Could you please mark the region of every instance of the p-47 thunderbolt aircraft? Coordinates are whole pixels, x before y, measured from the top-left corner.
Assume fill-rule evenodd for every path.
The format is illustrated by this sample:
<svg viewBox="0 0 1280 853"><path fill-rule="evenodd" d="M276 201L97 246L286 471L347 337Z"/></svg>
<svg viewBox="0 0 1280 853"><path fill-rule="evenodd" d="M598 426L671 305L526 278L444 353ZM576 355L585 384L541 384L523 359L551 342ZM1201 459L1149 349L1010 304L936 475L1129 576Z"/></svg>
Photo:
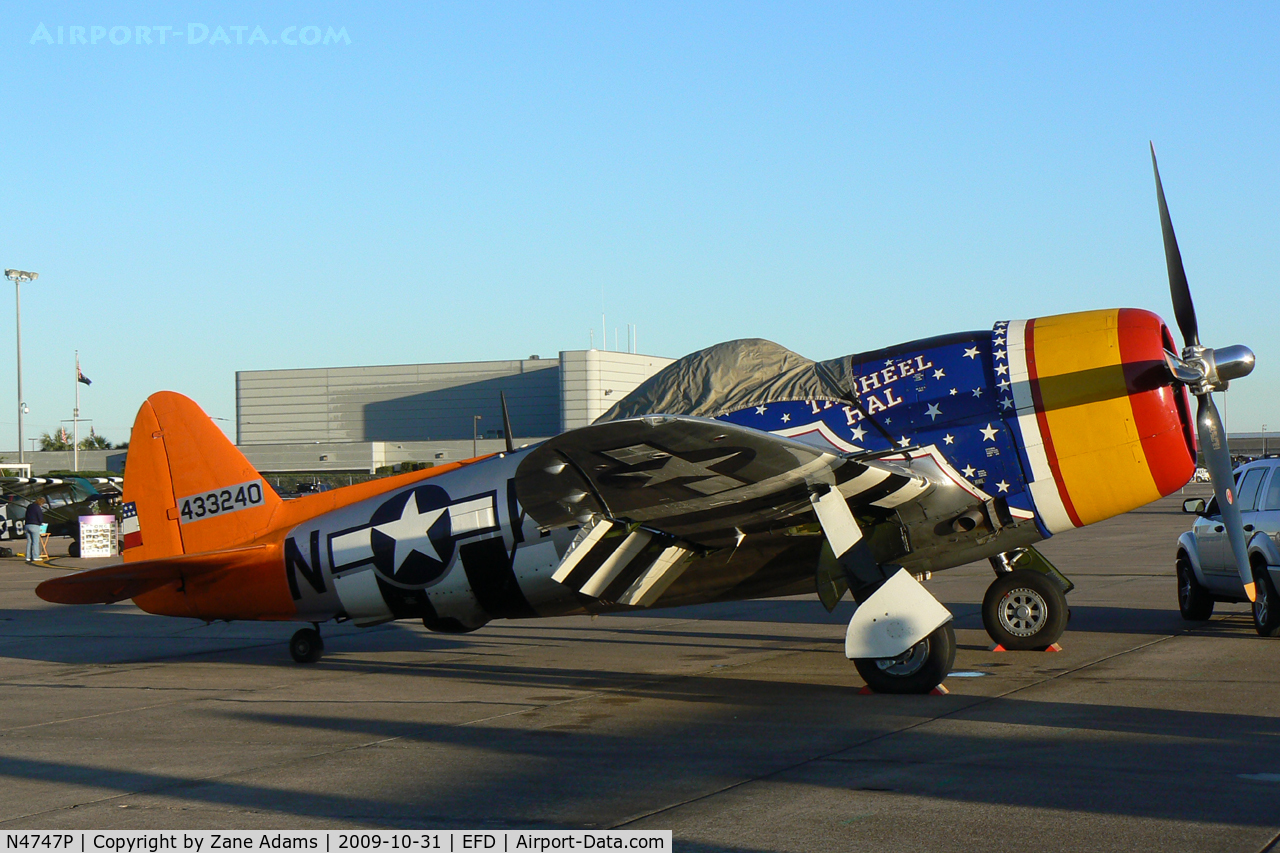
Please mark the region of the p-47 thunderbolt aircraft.
<svg viewBox="0 0 1280 853"><path fill-rule="evenodd" d="M997 573L984 602L984 621L993 638L1012 650L1044 647L1056 640L1065 627L1067 580L1031 547L1037 541L1144 505L1181 487L1196 469L1195 431L1187 391L1199 397L1198 431L1222 506L1233 506L1230 462L1211 392L1251 370L1253 358L1246 348L1203 348L1157 172L1158 197L1175 309L1186 344L1180 354L1161 318L1144 310L1120 309L997 322L990 330L958 333L817 363L762 340L737 341L694 353L660 371L595 423L530 447L283 501L193 401L161 391L144 402L133 428L124 492L127 536L124 564L45 581L36 592L49 602L100 603L131 599L146 612L208 620L294 620L315 623L292 636L291 652L298 662L315 661L323 650L318 624L334 619L369 625L410 617L440 632L471 632L492 619L608 612L816 592L829 609L848 591L859 604L846 631L846 653L869 686L885 692L928 692L944 679L956 655L951 615L920 583L931 572L987 557Z"/></svg>

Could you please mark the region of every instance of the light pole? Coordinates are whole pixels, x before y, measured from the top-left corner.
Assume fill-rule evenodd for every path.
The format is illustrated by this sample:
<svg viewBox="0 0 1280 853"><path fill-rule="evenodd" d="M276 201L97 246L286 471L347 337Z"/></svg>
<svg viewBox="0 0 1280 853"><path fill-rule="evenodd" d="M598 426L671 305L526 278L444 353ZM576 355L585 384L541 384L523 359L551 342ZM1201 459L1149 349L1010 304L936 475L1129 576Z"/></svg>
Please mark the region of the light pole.
<svg viewBox="0 0 1280 853"><path fill-rule="evenodd" d="M1265 458L1268 456L1267 433L1267 424L1263 423L1262 426L1262 438L1263 442L1262 447L1262 457Z"/></svg>
<svg viewBox="0 0 1280 853"><path fill-rule="evenodd" d="M482 419L482 415L473 415L473 458L478 455L477 444L477 436L478 422Z"/></svg>
<svg viewBox="0 0 1280 853"><path fill-rule="evenodd" d="M22 387L21 330L20 313L20 284L25 281L33 281L38 279L38 273L12 269L7 269L4 274L7 278L15 283L16 316L17 372L18 417L18 446L19 464L23 464L24 460L23 449L23 425L24 401Z"/></svg>

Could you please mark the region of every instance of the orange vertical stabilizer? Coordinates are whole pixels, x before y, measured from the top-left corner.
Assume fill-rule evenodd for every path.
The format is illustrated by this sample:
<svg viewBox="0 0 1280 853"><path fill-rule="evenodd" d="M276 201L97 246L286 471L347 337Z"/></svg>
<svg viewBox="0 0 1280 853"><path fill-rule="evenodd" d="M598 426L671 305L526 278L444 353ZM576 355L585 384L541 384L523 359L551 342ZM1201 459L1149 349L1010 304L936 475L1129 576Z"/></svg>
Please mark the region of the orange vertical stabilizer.
<svg viewBox="0 0 1280 853"><path fill-rule="evenodd" d="M123 501L136 503L142 543L123 552L126 563L225 549L250 543L268 531L273 514L283 501L205 412L189 398L175 392L159 392L150 396L140 409L131 434L124 487Z"/></svg>

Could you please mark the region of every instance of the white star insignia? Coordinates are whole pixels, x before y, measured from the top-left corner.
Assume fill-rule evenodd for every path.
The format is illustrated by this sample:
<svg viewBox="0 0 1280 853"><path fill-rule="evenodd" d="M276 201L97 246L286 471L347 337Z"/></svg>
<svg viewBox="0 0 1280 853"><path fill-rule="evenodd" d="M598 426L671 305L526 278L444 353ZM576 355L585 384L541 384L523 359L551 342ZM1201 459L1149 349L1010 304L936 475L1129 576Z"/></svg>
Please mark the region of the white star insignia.
<svg viewBox="0 0 1280 853"><path fill-rule="evenodd" d="M894 361L891 359L887 359L885 362L885 366L888 367L893 365Z"/></svg>
<svg viewBox="0 0 1280 853"><path fill-rule="evenodd" d="M1007 390L1010 386L1010 382L1006 379L1002 379L1000 383L996 386L1002 391Z"/></svg>
<svg viewBox="0 0 1280 853"><path fill-rule="evenodd" d="M945 377L945 371L940 368L934 371L933 378L936 379L940 379Z"/></svg>
<svg viewBox="0 0 1280 853"><path fill-rule="evenodd" d="M1001 407L1005 409L1013 409L1013 400L1006 398L1000 400Z"/></svg>
<svg viewBox="0 0 1280 853"><path fill-rule="evenodd" d="M974 359L978 358L978 349L975 347L971 348L967 348L964 353L964 357Z"/></svg>
<svg viewBox="0 0 1280 853"><path fill-rule="evenodd" d="M1007 365L1002 364L995 367L995 372L999 375L1006 375L1009 369Z"/></svg>
<svg viewBox="0 0 1280 853"><path fill-rule="evenodd" d="M966 465L962 472L967 478L972 478L976 472L974 468L970 465Z"/></svg>
<svg viewBox="0 0 1280 853"><path fill-rule="evenodd" d="M859 426L852 429L852 438L856 441L861 441L865 434L865 429Z"/></svg>
<svg viewBox="0 0 1280 853"><path fill-rule="evenodd" d="M985 429L979 429L983 436L984 440L990 440L994 442L998 429L993 427L989 422Z"/></svg>
<svg viewBox="0 0 1280 853"><path fill-rule="evenodd" d="M399 519L374 526L373 529L394 539L393 572L399 570L404 560L412 551L416 550L437 562L442 562L438 553L426 533L447 509L442 508L419 513L416 496L410 495Z"/></svg>
<svg viewBox="0 0 1280 853"><path fill-rule="evenodd" d="M899 447L906 447L911 444L911 440L905 436L902 436L898 441Z"/></svg>
<svg viewBox="0 0 1280 853"><path fill-rule="evenodd" d="M1009 487L1009 483L1003 480L996 484L1000 492L1008 492Z"/></svg>
<svg viewBox="0 0 1280 853"><path fill-rule="evenodd" d="M946 445L950 445L954 444L954 436L950 434L944 435L944 441Z"/></svg>
<svg viewBox="0 0 1280 853"><path fill-rule="evenodd" d="M929 404L926 414L934 421L941 414L940 409L936 404Z"/></svg>
<svg viewBox="0 0 1280 853"><path fill-rule="evenodd" d="M763 405L756 406L756 413L761 415L765 413L767 409L767 407Z"/></svg>
<svg viewBox="0 0 1280 853"><path fill-rule="evenodd" d="M1001 360L1005 359L1007 355L1006 351L1003 349L999 349L994 353L994 357Z"/></svg>
<svg viewBox="0 0 1280 853"><path fill-rule="evenodd" d="M994 339L993 342L996 345L1004 345L1006 341L1003 336L999 336Z"/></svg>
<svg viewBox="0 0 1280 853"><path fill-rule="evenodd" d="M783 423L788 423L792 417L788 413L784 413L781 419Z"/></svg>
<svg viewBox="0 0 1280 853"><path fill-rule="evenodd" d="M958 392L956 388L951 388L949 392L949 395L953 396L957 394Z"/></svg>
<svg viewBox="0 0 1280 853"><path fill-rule="evenodd" d="M982 394L983 390L981 387L978 387L973 389L972 393L975 398L980 398Z"/></svg>

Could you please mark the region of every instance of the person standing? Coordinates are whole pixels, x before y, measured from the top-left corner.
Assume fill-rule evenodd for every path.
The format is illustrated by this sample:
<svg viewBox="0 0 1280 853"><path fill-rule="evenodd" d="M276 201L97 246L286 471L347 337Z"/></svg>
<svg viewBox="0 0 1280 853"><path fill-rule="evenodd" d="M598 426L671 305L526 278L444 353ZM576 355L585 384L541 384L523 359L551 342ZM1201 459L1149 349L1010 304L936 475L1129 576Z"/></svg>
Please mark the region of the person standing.
<svg viewBox="0 0 1280 853"><path fill-rule="evenodd" d="M45 499L41 496L27 505L24 521L24 526L27 543L26 558L27 563L34 563L39 559L44 559L41 555L41 534L44 529L44 517L43 506Z"/></svg>

